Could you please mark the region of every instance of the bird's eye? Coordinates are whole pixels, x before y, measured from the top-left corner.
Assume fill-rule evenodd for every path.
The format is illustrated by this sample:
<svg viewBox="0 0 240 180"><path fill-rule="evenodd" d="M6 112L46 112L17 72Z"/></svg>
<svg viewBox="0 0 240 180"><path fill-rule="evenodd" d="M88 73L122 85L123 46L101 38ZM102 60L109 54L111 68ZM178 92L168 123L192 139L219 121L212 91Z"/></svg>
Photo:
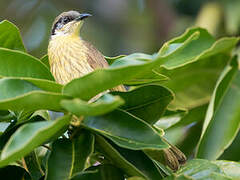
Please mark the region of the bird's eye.
<svg viewBox="0 0 240 180"><path fill-rule="evenodd" d="M72 20L68 17L64 17L63 21L64 23L65 24L71 21Z"/></svg>

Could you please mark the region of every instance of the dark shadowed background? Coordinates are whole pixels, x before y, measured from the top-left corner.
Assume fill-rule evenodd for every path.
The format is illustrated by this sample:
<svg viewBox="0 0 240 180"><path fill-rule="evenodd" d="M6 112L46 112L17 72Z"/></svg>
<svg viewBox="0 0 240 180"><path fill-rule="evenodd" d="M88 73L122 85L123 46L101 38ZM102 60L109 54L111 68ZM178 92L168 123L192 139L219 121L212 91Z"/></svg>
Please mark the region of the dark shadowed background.
<svg viewBox="0 0 240 180"><path fill-rule="evenodd" d="M152 54L157 51L165 41L183 32L187 27L197 25L205 27L216 36L229 35L235 35L239 33L240 15L240 0L220 0L216 1L202 0L195 1L189 0L97 0L7 0L0 0L0 20L7 19L16 24L20 29L26 46L29 52L34 55L39 57L47 53L47 48L48 40L52 23L55 17L63 11L76 10L80 12L91 13L94 17L87 19L82 30L82 37L94 44L105 56L115 56L121 54L128 54L136 52L140 52Z"/></svg>

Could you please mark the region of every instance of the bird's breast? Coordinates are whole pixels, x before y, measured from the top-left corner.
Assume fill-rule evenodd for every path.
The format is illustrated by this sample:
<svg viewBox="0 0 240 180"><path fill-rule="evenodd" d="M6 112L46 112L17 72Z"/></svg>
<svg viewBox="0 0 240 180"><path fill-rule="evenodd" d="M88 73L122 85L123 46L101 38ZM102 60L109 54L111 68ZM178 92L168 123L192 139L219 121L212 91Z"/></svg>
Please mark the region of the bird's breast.
<svg viewBox="0 0 240 180"><path fill-rule="evenodd" d="M48 50L50 69L57 82L61 84L65 84L72 80L72 79L80 77L94 70L88 62L89 53L91 53L88 48L85 44L83 40L82 41L79 37L63 36L59 36L61 37L56 37L51 39L49 43Z"/></svg>

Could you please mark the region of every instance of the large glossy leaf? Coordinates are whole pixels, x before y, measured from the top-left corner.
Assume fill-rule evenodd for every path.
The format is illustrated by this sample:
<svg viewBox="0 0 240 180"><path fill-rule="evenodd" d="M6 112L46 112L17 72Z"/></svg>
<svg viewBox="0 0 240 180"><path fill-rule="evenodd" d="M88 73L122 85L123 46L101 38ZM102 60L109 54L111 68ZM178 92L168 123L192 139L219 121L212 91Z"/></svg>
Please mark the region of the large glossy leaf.
<svg viewBox="0 0 240 180"><path fill-rule="evenodd" d="M205 29L197 28L191 28L193 29L188 29L184 34L165 43L161 49L159 51L160 58L161 56L165 56L168 58L164 59L165 62L165 66L172 69L174 67L176 67L182 65L186 63L190 63L192 61L196 60L201 53L208 49L214 44L215 40ZM168 57L172 57L169 60Z"/></svg>
<svg viewBox="0 0 240 180"><path fill-rule="evenodd" d="M127 80L124 84L129 85L137 85L164 81L169 80L167 79L169 78L164 75L160 74L160 72L159 68L153 68L155 69L148 68L150 69L145 69L145 71L141 72L138 76L132 79ZM136 65L149 62L154 60L155 59L155 55L151 55L140 53L135 53L127 56L119 56L115 58L114 63L111 63L111 68L127 66L134 65Z"/></svg>
<svg viewBox="0 0 240 180"><path fill-rule="evenodd" d="M218 180L218 178L222 179L221 176L221 169L215 164L210 162L210 161L198 159L195 159L190 161L177 172L176 173L173 177L166 178L166 179L170 179L181 180L182 175L183 176L191 178L189 179L199 180L203 180L207 179ZM226 177L226 180L230 179ZM223 179L225 179L224 177Z"/></svg>
<svg viewBox="0 0 240 180"><path fill-rule="evenodd" d="M60 104L61 99L66 99L67 97L59 93L42 91L40 88L44 88L46 84L44 83L38 87L29 82L32 82L38 85L40 84L33 81L35 80L30 80L28 81L19 79L7 78L2 78L4 79L0 79L0 109L7 110L7 109L16 110L21 110L26 109L29 111L31 110L46 109L58 111L63 109ZM50 84L52 83L47 83ZM48 88L47 86L46 89Z"/></svg>
<svg viewBox="0 0 240 180"><path fill-rule="evenodd" d="M143 86L139 88L131 90L132 91L126 92L112 92L113 95L117 95L121 97L125 102L125 104L120 108L142 119L150 124L154 124L163 114L165 110L168 105L173 99L173 94L167 89L161 86L154 85L150 85L148 86Z"/></svg>
<svg viewBox="0 0 240 180"><path fill-rule="evenodd" d="M117 144L122 147L135 150L144 149L163 149L169 147L162 139L160 134L148 124L140 119L137 118L126 112L118 110L116 110L108 114L102 116L90 117L86 117L82 122L84 126L105 136L109 138Z"/></svg>
<svg viewBox="0 0 240 180"><path fill-rule="evenodd" d="M52 148L51 154L50 154L47 165L47 169L46 180L56 180L54 179L68 180L76 173L83 171L84 168L88 157L93 151L94 140L94 136L88 132L86 131L82 131L79 136L73 139L74 140L66 139L59 139L53 143Z"/></svg>
<svg viewBox="0 0 240 180"><path fill-rule="evenodd" d="M53 81L43 79L31 78L24 78L20 77L22 78L13 78L16 79L21 79L29 82L41 89L45 91L52 92L61 93L62 91L62 87L63 87L62 85L57 83Z"/></svg>
<svg viewBox="0 0 240 180"><path fill-rule="evenodd" d="M233 60L231 65L227 66L221 75L217 83L210 103L207 112L202 132L201 139L198 150L197 157L213 160L217 159L223 152L232 142L239 130L240 124L240 113L239 109L240 105L240 71L238 70L238 66L236 56Z"/></svg>
<svg viewBox="0 0 240 180"><path fill-rule="evenodd" d="M226 161L209 161L201 159L195 159L190 161L182 168L172 176L164 179L169 180L173 179L176 180L182 180L183 175L184 176L191 179L198 180L203 180L207 179L216 180L236 180L240 178L239 170L240 166L240 164L236 162Z"/></svg>
<svg viewBox="0 0 240 180"><path fill-rule="evenodd" d="M98 151L102 153L105 157L107 159L114 163L114 165L118 167L124 171L126 175L133 176L138 176L143 177L149 180L161 179L161 175L160 172L153 162L141 151L135 151L122 148L121 148L117 146L116 145L100 136L96 136L97 150Z"/></svg>
<svg viewBox="0 0 240 180"><path fill-rule="evenodd" d="M173 90L176 95L176 99L172 105L172 108L193 108L207 103L214 88L215 83L221 71L228 62L229 58L230 57L225 54L229 54L239 40L238 38L223 38L217 41L215 41L204 29L199 29L200 34L197 40L193 41L189 41L188 39L195 34L197 39L197 32L195 32L194 29L195 28L187 30L183 35L168 42L164 44L159 53L160 55L165 56L164 61L165 61L164 66L167 69L162 69L161 73L169 77L171 80L160 83L166 86Z"/></svg>
<svg viewBox="0 0 240 180"><path fill-rule="evenodd" d="M0 93L1 97L0 98L1 101L7 99L13 98L21 95L24 94L28 93L32 91L40 91L42 90L35 86L30 83L23 80L17 79L13 79L3 78L5 79L0 79L0 88L1 86Z"/></svg>
<svg viewBox="0 0 240 180"><path fill-rule="evenodd" d="M9 77L27 77L43 79L54 80L53 76L52 75L48 69L41 61L36 58L25 53L19 51L0 48L0 76Z"/></svg>
<svg viewBox="0 0 240 180"><path fill-rule="evenodd" d="M200 28L191 28L193 29L188 29L183 35L172 40L171 40L163 45L159 52L160 57L164 57L163 62L164 60L164 64L163 66L167 69L174 69L176 68L198 60L202 59L221 53L229 53L234 47L239 40L239 38L223 38L217 41L204 29Z"/></svg>
<svg viewBox="0 0 240 180"><path fill-rule="evenodd" d="M29 123L20 127L11 137L8 141L3 150L2 150L0 162L0 167L4 166L26 155L32 151L35 148L47 141L51 138L56 136L56 134L61 133L63 133L67 129L71 116L67 115L53 121L45 121L33 123Z"/></svg>
<svg viewBox="0 0 240 180"><path fill-rule="evenodd" d="M221 72L229 61L229 56L223 55L224 54L219 54L214 56L196 61L181 67L179 67L173 70L168 70L162 69L162 73L169 77L171 80L160 83L169 88L175 93L176 97L174 101L169 108L173 109L177 109L181 108L188 109L192 109L196 107L201 106L208 103L210 99L212 93L214 89L215 84Z"/></svg>
<svg viewBox="0 0 240 180"><path fill-rule="evenodd" d="M78 116L84 115L85 116L96 116L105 114L112 111L124 103L124 101L118 96L113 96L109 94L105 94L96 101L97 102L89 103L87 102L79 99L67 100L62 100L61 103L62 107L72 113Z"/></svg>
<svg viewBox="0 0 240 180"><path fill-rule="evenodd" d="M132 55L121 58L117 60L107 69L100 69L86 75L80 78L75 79L66 85L63 90L63 93L69 95L85 100L88 100L96 95L101 92L114 87L120 84L123 84L135 79L141 77L144 73L149 72L160 66L169 69L173 69L199 60L204 59L213 55L225 52L229 52L236 44L238 42L238 38L226 38L216 41L204 30L199 28L194 28L189 30L182 36L174 41L171 41L165 45L163 50L157 55L152 56L143 54ZM180 47L168 50L169 46L177 43L181 43Z"/></svg>
<svg viewBox="0 0 240 180"><path fill-rule="evenodd" d="M221 169L223 173L235 180L240 179L240 163L238 162L228 161L220 160L218 161L212 161L213 163L218 165Z"/></svg>
<svg viewBox="0 0 240 180"><path fill-rule="evenodd" d="M26 51L22 41L21 36L19 30L15 25L10 22L6 20L5 20L1 22L0 23L0 47L5 48L11 49L15 50Z"/></svg>

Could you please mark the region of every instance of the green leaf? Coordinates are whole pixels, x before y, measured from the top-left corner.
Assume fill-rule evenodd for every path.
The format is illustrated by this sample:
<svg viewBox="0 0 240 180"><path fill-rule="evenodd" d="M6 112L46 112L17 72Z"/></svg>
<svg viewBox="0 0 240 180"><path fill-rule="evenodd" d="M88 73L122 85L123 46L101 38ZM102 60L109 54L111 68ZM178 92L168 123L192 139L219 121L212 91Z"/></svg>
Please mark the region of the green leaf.
<svg viewBox="0 0 240 180"><path fill-rule="evenodd" d="M231 65L227 66L221 75L217 83L211 100L209 105L203 127L201 138L198 149L197 157L213 160L217 159L223 152L232 142L237 134L239 130L240 124L240 113L239 109L240 105L240 72L238 69L237 58L235 57L232 61Z"/></svg>
<svg viewBox="0 0 240 180"><path fill-rule="evenodd" d="M0 176L5 179L8 180L30 180L32 179L28 172L23 168L19 166L11 165L7 166L3 168L0 168Z"/></svg>
<svg viewBox="0 0 240 180"><path fill-rule="evenodd" d="M239 38L232 37L228 38L223 38L216 41L205 29L199 28L191 28L186 30L186 32L181 36L169 41L163 45L159 52L159 58L163 58L163 66L167 69L174 69L199 60L204 59L217 54L224 53L229 53L235 46L239 40Z"/></svg>
<svg viewBox="0 0 240 180"><path fill-rule="evenodd" d="M163 114L165 110L169 103L173 100L173 96L172 92L165 88L161 86L155 85L150 85L146 86L143 86L132 90L127 92L110 92L114 95L117 95L121 97L125 102L125 104L120 108L142 119L150 124L154 124Z"/></svg>
<svg viewBox="0 0 240 180"><path fill-rule="evenodd" d="M171 70L164 70L163 68L162 73L169 77L171 80L160 83L164 86L168 87L170 89L174 92L176 98L172 103L169 108L174 110L175 109L192 109L196 107L201 106L208 103L209 101L215 85L219 76L229 60L229 56L226 56L222 54L218 54L220 55L213 56L209 58L201 59L197 61L175 69Z"/></svg>
<svg viewBox="0 0 240 180"><path fill-rule="evenodd" d="M19 79L5 78L1 79L0 80L0 109L5 110L11 109L12 110L21 110L25 109L30 110L47 109L52 110L59 111L63 109L60 104L61 99L64 99L69 98L63 95L58 93L48 92L43 91L39 88L31 83L27 81ZM44 86L39 86L42 87Z"/></svg>
<svg viewBox="0 0 240 180"><path fill-rule="evenodd" d="M86 131L82 131L79 136L71 141L72 140L66 139L59 139L53 143L51 153L48 159L47 168L46 180L53 180L57 179L66 180L70 179L74 174L82 171L85 167L86 162L89 155L93 153L94 143L94 136Z"/></svg>
<svg viewBox="0 0 240 180"><path fill-rule="evenodd" d="M62 91L62 87L63 87L62 85L57 83L53 81L43 79L29 78L24 78L20 77L22 78L12 78L15 79L19 79L27 81L31 83L41 89L45 91L59 93L63 92Z"/></svg>
<svg viewBox="0 0 240 180"><path fill-rule="evenodd" d="M166 110L166 111L162 117L156 122L155 121L154 127L158 128L167 129L171 127L176 125L177 124L181 121L182 121L183 117L185 117L188 112L187 111L187 110L180 109L178 110L173 111L169 110Z"/></svg>
<svg viewBox="0 0 240 180"><path fill-rule="evenodd" d="M120 146L126 148L135 150L144 149L163 149L169 147L162 139L160 134L148 124L140 119L137 118L124 111L117 110L102 116L91 117L87 117L83 120L82 124L86 127L103 135L109 138L114 142Z"/></svg>
<svg viewBox="0 0 240 180"><path fill-rule="evenodd" d="M105 56L105 58L108 62L110 65L115 61L126 56L127 55L119 55L115 57L109 57Z"/></svg>
<svg viewBox="0 0 240 180"><path fill-rule="evenodd" d="M191 29L187 29L185 33L179 37L173 39L164 44L162 48L159 51L159 56L162 57L166 56L163 60L164 62L164 66L168 69L172 69L186 64L197 60L198 56L203 52L208 49L214 44L215 40L205 29L199 28L193 28Z"/></svg>
<svg viewBox="0 0 240 180"><path fill-rule="evenodd" d="M46 65L46 68L47 66L49 70L50 69L49 58L48 60L48 55L47 54L45 55L40 59L42 63Z"/></svg>
<svg viewBox="0 0 240 180"><path fill-rule="evenodd" d="M215 176L215 173L221 173L221 169L215 164L210 162L210 161L199 159L195 159L190 161L179 170L175 175L178 176L184 175L192 178L197 180L198 179L204 180L205 179ZM215 179L217 180L216 177Z"/></svg>
<svg viewBox="0 0 240 180"><path fill-rule="evenodd" d="M157 56L155 55L135 54L121 58L117 60L107 69L99 69L82 77L73 80L64 86L63 93L74 97L77 97L83 100L88 100L101 92L106 90L139 78L144 74L152 71L160 66L169 69L174 69L199 60L221 53L229 53L236 44L238 42L238 38L226 38L216 41L204 30L200 28L194 28L189 30L185 33L183 37L178 38L170 43L183 43L182 47L177 48L169 53L161 53ZM165 52L167 48L166 46Z"/></svg>
<svg viewBox="0 0 240 180"><path fill-rule="evenodd" d="M136 77L125 82L124 84L129 85L134 85L147 84L151 83L164 81L168 80L168 77L165 76L160 73L160 68L155 68L154 66L154 69L147 69ZM155 59L155 55L149 55L141 53L136 53L126 56L119 56L119 58L114 60L114 64L113 62L110 67L112 68L117 67L115 68L120 67L132 65L136 65L149 62L154 60Z"/></svg>
<svg viewBox="0 0 240 180"><path fill-rule="evenodd" d="M160 57L164 57L164 67L160 73L166 75L171 80L160 83L173 90L176 95L176 98L171 107L175 109L180 108L192 109L192 108L206 104L209 100L215 84L220 73L227 63L230 58L228 54L229 54L239 40L239 38L223 38L216 41L203 29L199 28L194 28L186 31L183 35L168 42L163 46L159 53ZM195 38L195 40L190 40Z"/></svg>
<svg viewBox="0 0 240 180"><path fill-rule="evenodd" d="M218 160L220 161L212 161L213 163L218 165L220 167L224 174L225 174L230 177L234 180L240 179L240 163L238 162L228 161L222 160Z"/></svg>
<svg viewBox="0 0 240 180"><path fill-rule="evenodd" d="M153 180L160 179L162 178L160 173L158 169L152 161L141 151L135 151L118 147L116 145L100 136L96 136L96 142L97 150L103 154L105 158L109 159L112 162L119 168L123 170L127 175L132 176L138 176L143 177L149 180Z"/></svg>
<svg viewBox="0 0 240 180"><path fill-rule="evenodd" d="M7 79L3 78L5 79L0 79L0 88L1 86L0 93L0 101L7 99L13 98L20 95L28 93L32 91L39 91L41 90L37 87L23 80L15 79Z"/></svg>
<svg viewBox="0 0 240 180"><path fill-rule="evenodd" d="M67 100L62 100L61 103L62 107L72 113L78 116L84 115L85 116L96 116L105 114L112 111L124 103L124 101L118 96L113 96L109 94L105 94L101 97L95 102L89 104L88 102L79 99Z"/></svg>
<svg viewBox="0 0 240 180"><path fill-rule="evenodd" d="M30 119L32 119L36 117L40 117L44 120L48 120L46 121L51 120L51 118L49 112L45 110L37 110L39 111L35 111L31 116Z"/></svg>
<svg viewBox="0 0 240 180"><path fill-rule="evenodd" d="M16 50L24 51L24 52L26 51L23 43L22 40L19 30L15 25L10 22L6 20L0 22L0 47L5 48Z"/></svg>
<svg viewBox="0 0 240 180"><path fill-rule="evenodd" d="M108 141L104 138L102 136L96 135L96 151L102 153L106 159L107 159L114 163L114 165L120 168L127 174L133 176L139 176L144 177L141 170L140 170L132 164L126 159L111 145L109 141Z"/></svg>
<svg viewBox="0 0 240 180"><path fill-rule="evenodd" d="M0 48L0 76L9 77L29 77L34 78L45 79L54 81L54 79L52 75L48 69L41 61L36 58L25 53L19 51Z"/></svg>
<svg viewBox="0 0 240 180"><path fill-rule="evenodd" d="M191 179L202 180L208 179L215 180L236 180L240 178L240 165L238 162L226 161L209 161L201 159L194 159L190 161L185 165L177 172L172 176L164 179L169 180L173 179L176 180L181 180L183 176L187 177Z"/></svg>
<svg viewBox="0 0 240 180"><path fill-rule="evenodd" d="M134 53L127 56L123 57L122 57L118 59L115 60L113 64L111 64L110 68L116 68L124 66L134 65L143 64L147 62L149 62L153 60L154 60L154 56L142 53Z"/></svg>
<svg viewBox="0 0 240 180"><path fill-rule="evenodd" d="M117 168L111 165L106 164L104 165L94 166L89 168L85 171L77 174L72 178L70 179L73 180L95 180L93 179L100 180L112 180L114 176L114 180L123 180L125 179L124 176L121 171Z"/></svg>
<svg viewBox="0 0 240 180"><path fill-rule="evenodd" d="M63 133L68 127L69 122L71 116L67 115L53 121L45 121L33 123L29 123L22 126L14 133L8 141L3 150L2 150L0 162L0 167L2 167L26 155L31 152L35 148L39 146L50 139L50 138L55 137L59 132Z"/></svg>

